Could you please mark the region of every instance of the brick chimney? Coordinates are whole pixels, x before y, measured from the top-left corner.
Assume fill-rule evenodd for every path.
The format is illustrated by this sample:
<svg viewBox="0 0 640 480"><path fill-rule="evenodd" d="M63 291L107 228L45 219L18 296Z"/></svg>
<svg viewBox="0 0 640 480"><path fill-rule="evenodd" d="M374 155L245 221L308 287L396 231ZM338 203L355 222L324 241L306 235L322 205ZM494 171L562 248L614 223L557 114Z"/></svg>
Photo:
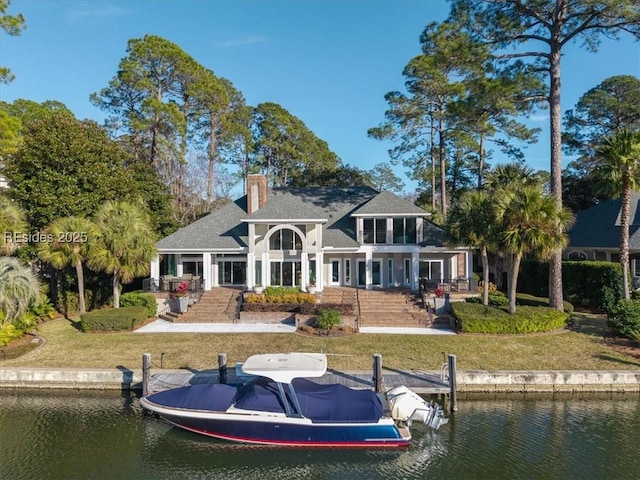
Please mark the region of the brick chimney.
<svg viewBox="0 0 640 480"><path fill-rule="evenodd" d="M267 181L266 176L259 174L249 174L247 177L247 212L249 215L261 208L265 206L267 199Z"/></svg>

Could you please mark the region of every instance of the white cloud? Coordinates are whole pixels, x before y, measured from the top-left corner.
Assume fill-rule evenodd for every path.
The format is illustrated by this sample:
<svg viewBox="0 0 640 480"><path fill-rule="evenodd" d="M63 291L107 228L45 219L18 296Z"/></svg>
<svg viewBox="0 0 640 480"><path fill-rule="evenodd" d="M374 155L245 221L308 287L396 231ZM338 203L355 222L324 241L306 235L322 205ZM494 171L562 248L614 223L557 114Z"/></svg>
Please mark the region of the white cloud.
<svg viewBox="0 0 640 480"><path fill-rule="evenodd" d="M75 23L79 21L86 21L87 19L98 18L108 18L125 15L130 11L120 5L111 4L99 2L77 2L66 12L65 17L69 23Z"/></svg>
<svg viewBox="0 0 640 480"><path fill-rule="evenodd" d="M223 41L217 43L218 46L224 48L229 48L233 47L251 45L263 43L267 43L269 40L268 38L263 36L251 34L240 36L235 36L227 40Z"/></svg>

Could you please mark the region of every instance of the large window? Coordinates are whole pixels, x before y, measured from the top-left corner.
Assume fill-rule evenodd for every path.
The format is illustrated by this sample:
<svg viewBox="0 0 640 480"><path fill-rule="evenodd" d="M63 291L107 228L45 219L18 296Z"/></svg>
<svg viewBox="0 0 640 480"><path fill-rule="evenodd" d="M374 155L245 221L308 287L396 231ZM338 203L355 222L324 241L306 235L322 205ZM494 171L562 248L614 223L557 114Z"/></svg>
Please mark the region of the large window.
<svg viewBox="0 0 640 480"><path fill-rule="evenodd" d="M372 219L363 219L363 243L368 244L386 244L386 218L378 218Z"/></svg>
<svg viewBox="0 0 640 480"><path fill-rule="evenodd" d="M220 261L218 264L218 283L221 285L244 285L246 277L246 262L242 261Z"/></svg>
<svg viewBox="0 0 640 480"><path fill-rule="evenodd" d="M419 265L419 276L423 278L435 280L442 280L443 276L443 260L420 260Z"/></svg>
<svg viewBox="0 0 640 480"><path fill-rule="evenodd" d="M393 218L393 244L413 244L417 243L417 239L416 218Z"/></svg>
<svg viewBox="0 0 640 480"><path fill-rule="evenodd" d="M300 286L301 282L301 262L297 261L293 262L288 262L285 261L281 262L270 262L271 270L270 286L287 286L291 287L296 286Z"/></svg>

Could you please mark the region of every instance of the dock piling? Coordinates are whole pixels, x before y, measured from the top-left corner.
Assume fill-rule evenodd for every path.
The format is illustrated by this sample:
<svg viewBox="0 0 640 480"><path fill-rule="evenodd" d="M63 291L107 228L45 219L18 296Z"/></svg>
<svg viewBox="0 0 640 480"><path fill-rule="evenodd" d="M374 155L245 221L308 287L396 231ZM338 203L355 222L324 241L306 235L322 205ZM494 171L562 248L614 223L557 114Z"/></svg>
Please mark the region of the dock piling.
<svg viewBox="0 0 640 480"><path fill-rule="evenodd" d="M142 392L144 397L149 394L150 371L151 367L151 353L143 353L142 360Z"/></svg>
<svg viewBox="0 0 640 480"><path fill-rule="evenodd" d="M373 377L374 391L379 394L382 390L382 354L373 354Z"/></svg>
<svg viewBox="0 0 640 480"><path fill-rule="evenodd" d="M227 384L227 353L219 353L218 356L219 383L223 384Z"/></svg>
<svg viewBox="0 0 640 480"><path fill-rule="evenodd" d="M453 412L457 411L457 398L456 365L456 355L450 353L448 356L449 384L450 388L450 410L453 414Z"/></svg>

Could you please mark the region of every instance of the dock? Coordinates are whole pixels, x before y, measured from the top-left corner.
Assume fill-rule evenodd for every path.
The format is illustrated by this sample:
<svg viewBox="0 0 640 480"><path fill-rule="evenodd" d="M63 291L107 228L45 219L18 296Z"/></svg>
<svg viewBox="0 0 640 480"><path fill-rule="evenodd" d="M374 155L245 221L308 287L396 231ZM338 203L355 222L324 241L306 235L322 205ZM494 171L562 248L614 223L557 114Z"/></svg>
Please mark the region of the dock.
<svg viewBox="0 0 640 480"><path fill-rule="evenodd" d="M425 395L448 395L450 391L450 386L447 380L442 380L440 375L433 372L419 371L403 371L383 368L382 377L382 384L383 390L388 390L397 386L404 385L417 393ZM220 374L218 370L191 371L187 370L154 370L149 375L149 392L156 392L172 388L197 384L220 383ZM351 388L374 389L375 383L371 371L340 371L330 368L324 376L312 379L314 382L324 384L340 384ZM227 384L240 384L246 382L250 377L240 374L233 367L227 371Z"/></svg>

